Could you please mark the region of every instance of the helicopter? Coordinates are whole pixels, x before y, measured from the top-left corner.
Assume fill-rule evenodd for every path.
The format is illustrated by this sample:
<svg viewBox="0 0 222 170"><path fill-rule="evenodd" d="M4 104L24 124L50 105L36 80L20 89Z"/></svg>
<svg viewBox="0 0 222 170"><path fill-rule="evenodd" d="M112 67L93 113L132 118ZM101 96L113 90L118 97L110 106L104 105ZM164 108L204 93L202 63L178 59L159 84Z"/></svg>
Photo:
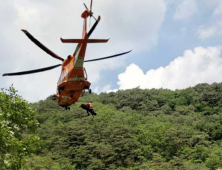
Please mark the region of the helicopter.
<svg viewBox="0 0 222 170"><path fill-rule="evenodd" d="M60 77L57 84L57 92L55 96L54 94L54 99L58 101L59 106L65 107L66 111L70 109L70 105L75 104L87 89L91 93L90 87L91 83L87 80L87 74L86 70L83 66L85 62L90 62L102 60L120 56L128 53L132 51L132 50L125 52L105 57L88 60L85 60L85 55L88 42L89 43L105 43L109 41L109 39L89 39L89 38L97 26L100 21L101 17L99 15L97 19L93 16L92 7L93 0L90 2L90 10L84 2L83 4L86 8L81 15L84 21L82 35L82 39L66 39L60 38L62 43L77 43L76 49L72 55L70 55L65 59L59 56L45 46L34 37L26 30L22 29L22 30L30 40L40 48L47 53L52 57L61 61L63 63L43 68L32 70L24 71L20 72L8 73L3 74L3 76L15 76L24 75L42 72L46 71L62 66L61 73ZM89 31L87 33L87 19L93 17L95 20L95 22Z"/></svg>

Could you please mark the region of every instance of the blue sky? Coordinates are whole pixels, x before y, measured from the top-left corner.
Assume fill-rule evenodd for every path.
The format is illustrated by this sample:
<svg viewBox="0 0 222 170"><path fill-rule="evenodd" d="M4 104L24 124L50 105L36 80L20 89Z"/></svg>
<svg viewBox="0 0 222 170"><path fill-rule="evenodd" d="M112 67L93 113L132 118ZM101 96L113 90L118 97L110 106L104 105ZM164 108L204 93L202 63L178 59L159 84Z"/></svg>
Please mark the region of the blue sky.
<svg viewBox="0 0 222 170"><path fill-rule="evenodd" d="M125 1L109 0L105 1L101 0L94 0L93 8L95 16L101 15L101 21L91 38L110 38L110 41L106 44L89 45L86 54L86 59L101 57L130 50L134 50L125 56L96 63L89 63L85 64L92 86L93 92L104 92L115 91L119 89L128 89L140 86L142 89L156 88L181 89L193 86L199 83L206 83L221 82L222 60L221 54L222 36L222 1L216 0L209 1L205 0L200 1L196 0L129 0ZM65 57L74 51L75 46L71 45L63 44L59 41L59 37L70 38L80 38L81 34L82 24L81 13L84 9L83 2L89 4L91 0L67 0L66 2L57 0L39 1L27 0L15 1L7 1L1 0L3 5L0 13L0 17L2 21L0 37L0 73L20 71L45 67L59 63L33 44L19 29L26 29L41 42L62 57ZM0 77L0 87L6 88L12 84L26 100L32 102L44 99L48 96L56 92L56 85L60 72L60 68L47 72L19 77Z"/></svg>
<svg viewBox="0 0 222 170"><path fill-rule="evenodd" d="M185 50L192 50L196 47L200 47L200 46L205 48L210 47L216 47L221 45L221 33L216 33L216 31L214 35L204 38L199 37L198 30L203 27L206 28L210 27L220 20L222 18L214 18L213 14L221 4L221 1L213 2L210 5L203 1L199 2L194 0L190 1L188 0L187 3L195 3L195 12L189 11L189 13L194 13L191 15L186 17L182 17L182 16L177 19L175 19L176 14L180 6L181 10L187 8L182 6L185 1L178 1L175 3L167 3L167 9L165 15L164 20L161 25L158 32L158 43L148 51L129 56L126 60L125 63L126 66L133 63L140 67L144 72L148 71L151 69L157 69L162 66L162 67L166 67L168 64L179 56L182 56ZM110 82L110 89L117 88L118 90L119 86L117 85L118 79L118 75L126 70L125 66L115 70L111 73L107 70L104 74L105 80L103 85L104 87L109 80ZM220 82L222 78L219 78L220 72L217 72L218 78L214 79L215 82ZM207 80L200 80L200 83L203 82L213 83L211 79L210 82L206 79ZM110 80L110 73L116 78L114 80ZM196 85L191 83L190 86ZM180 88L179 86L176 88ZM155 88L155 86L152 87Z"/></svg>

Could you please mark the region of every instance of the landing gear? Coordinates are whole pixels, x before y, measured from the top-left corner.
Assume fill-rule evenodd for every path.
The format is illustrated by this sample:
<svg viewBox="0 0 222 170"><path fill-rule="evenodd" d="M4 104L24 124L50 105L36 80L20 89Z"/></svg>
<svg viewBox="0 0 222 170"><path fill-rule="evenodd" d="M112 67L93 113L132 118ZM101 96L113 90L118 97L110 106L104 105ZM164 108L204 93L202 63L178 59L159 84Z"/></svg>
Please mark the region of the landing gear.
<svg viewBox="0 0 222 170"><path fill-rule="evenodd" d="M64 106L58 105L58 109L60 110L61 108L63 110L64 108L67 112L67 110L70 110L70 106L66 106L62 105Z"/></svg>
<svg viewBox="0 0 222 170"><path fill-rule="evenodd" d="M70 110L70 107L69 106L65 106L66 111L67 110Z"/></svg>
<svg viewBox="0 0 222 170"><path fill-rule="evenodd" d="M53 95L51 99L53 100L57 100L57 99L56 95Z"/></svg>
<svg viewBox="0 0 222 170"><path fill-rule="evenodd" d="M92 91L92 89L91 91L90 86L88 86L88 85L84 87L84 90L88 90L88 91L91 95Z"/></svg>

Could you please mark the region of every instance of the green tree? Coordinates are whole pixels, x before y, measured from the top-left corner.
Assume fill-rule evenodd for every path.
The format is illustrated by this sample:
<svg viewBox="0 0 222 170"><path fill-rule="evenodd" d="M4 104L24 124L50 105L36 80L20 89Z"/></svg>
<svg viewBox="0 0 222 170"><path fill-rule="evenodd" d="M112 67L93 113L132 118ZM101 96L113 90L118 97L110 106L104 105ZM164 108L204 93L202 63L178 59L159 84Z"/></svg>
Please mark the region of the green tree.
<svg viewBox="0 0 222 170"><path fill-rule="evenodd" d="M2 170L19 170L24 162L24 157L29 154L33 152L37 149L38 139L34 134L37 128L38 124L35 118L35 112L31 109L26 101L16 94L16 91L12 86L7 90L2 89L0 93L0 166Z"/></svg>
<svg viewBox="0 0 222 170"><path fill-rule="evenodd" d="M80 98L76 104L71 106L71 110L69 111L59 108L57 102L53 101L49 98L30 105L38 111L37 119L40 123L38 134L42 141L42 150L28 158L25 168L30 169L45 169L49 170L53 169L57 170L64 169L99 169L138 170L142 169L159 170L190 170L201 169L201 170L221 168L222 152L221 153L222 140L221 129L222 119L222 83L216 83L212 85L204 84L197 85L193 88L173 91L161 89L142 90L138 88L127 90L119 90L117 93L87 94ZM97 113L96 117L87 117L86 111L81 109L80 105L89 101L93 101L93 107Z"/></svg>

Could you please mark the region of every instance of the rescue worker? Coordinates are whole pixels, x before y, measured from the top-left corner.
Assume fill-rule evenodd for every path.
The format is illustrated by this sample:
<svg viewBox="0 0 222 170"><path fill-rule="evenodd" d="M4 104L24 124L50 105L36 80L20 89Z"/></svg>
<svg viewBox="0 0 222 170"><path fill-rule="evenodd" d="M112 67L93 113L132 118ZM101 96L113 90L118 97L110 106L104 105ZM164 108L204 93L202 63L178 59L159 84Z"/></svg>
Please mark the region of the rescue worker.
<svg viewBox="0 0 222 170"><path fill-rule="evenodd" d="M93 110L92 106L92 102L91 101L86 104L82 104L81 107L81 108L87 111L88 117L90 114L91 113L93 117L97 115L97 113Z"/></svg>
<svg viewBox="0 0 222 170"><path fill-rule="evenodd" d="M92 103L92 101L88 102L87 106L88 104L88 108L87 112L88 116L91 114L88 114L93 112ZM92 115L93 115L93 114L92 113Z"/></svg>

